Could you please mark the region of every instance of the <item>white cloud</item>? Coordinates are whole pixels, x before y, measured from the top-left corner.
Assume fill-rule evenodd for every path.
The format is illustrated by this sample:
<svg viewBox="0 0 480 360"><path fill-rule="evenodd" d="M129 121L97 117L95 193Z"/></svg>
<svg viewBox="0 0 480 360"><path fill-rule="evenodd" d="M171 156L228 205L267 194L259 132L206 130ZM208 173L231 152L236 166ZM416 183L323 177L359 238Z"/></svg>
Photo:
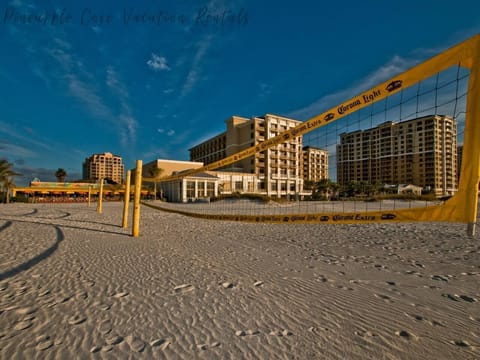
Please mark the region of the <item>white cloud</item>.
<svg viewBox="0 0 480 360"><path fill-rule="evenodd" d="M13 144L5 141L0 141L0 154L5 154L10 157L14 156L17 157L24 157L31 158L36 157L34 152L27 148L22 146L16 145Z"/></svg>
<svg viewBox="0 0 480 360"><path fill-rule="evenodd" d="M130 146L134 144L136 140L136 130L138 126L136 119L132 116L128 114L121 113L118 117L120 128L121 142L123 146Z"/></svg>
<svg viewBox="0 0 480 360"><path fill-rule="evenodd" d="M91 28L90 26L91 30L98 34L102 32L102 29L100 27L96 26L91 26Z"/></svg>
<svg viewBox="0 0 480 360"><path fill-rule="evenodd" d="M203 59L206 55L208 50L211 45L214 36L209 35L197 43L197 49L193 58L192 64L186 78L185 82L183 86L181 95L182 97L191 92L194 87L198 81L200 76L201 70L201 66Z"/></svg>
<svg viewBox="0 0 480 360"><path fill-rule="evenodd" d="M158 127L157 132L161 134L166 134L167 136L171 136L175 135L175 131L172 129L167 129L159 128Z"/></svg>
<svg viewBox="0 0 480 360"><path fill-rule="evenodd" d="M40 141L33 139L33 133L27 129L23 129L30 134L26 134L19 130L13 128L9 123L0 120L0 133L4 133L9 137L18 139L19 140L30 145L29 147L35 146L43 148L50 151L53 151L53 149L50 145L45 142Z"/></svg>
<svg viewBox="0 0 480 360"><path fill-rule="evenodd" d="M110 109L105 104L100 96L96 92L95 88L90 84L78 78L76 74L71 73L64 76L68 81L68 88L71 95L82 102L86 105L88 110L94 115L98 117L111 117L112 113Z"/></svg>
<svg viewBox="0 0 480 360"><path fill-rule="evenodd" d="M150 58L147 62L147 64L152 70L157 71L168 71L171 69L170 68L167 63L167 59L154 53L152 53Z"/></svg>
<svg viewBox="0 0 480 360"><path fill-rule="evenodd" d="M258 97L263 98L264 98L270 95L272 90L272 87L269 85L265 83L259 83L258 86Z"/></svg>
<svg viewBox="0 0 480 360"><path fill-rule="evenodd" d="M55 47L47 49L46 53L59 65L57 69L55 79L60 82L65 82L71 96L86 106L87 111L96 117L111 123L118 132L118 135L123 146L129 146L136 141L136 131L138 123L132 114L131 107L129 103L129 94L125 84L121 81L119 76L112 66L107 66L105 83L115 97L114 100L119 105L114 107L107 104L101 92L101 82L98 81L96 75L87 70L79 57L72 51L72 47L68 41L57 37L55 40ZM114 109L120 108L118 112Z"/></svg>
<svg viewBox="0 0 480 360"><path fill-rule="evenodd" d="M129 103L129 93L124 83L120 80L119 76L112 66L107 67L107 75L106 84L117 97L121 110L118 119L120 127L120 132L121 142L123 146L132 145L136 140L136 131L138 127L138 121L133 117L131 107Z"/></svg>
<svg viewBox="0 0 480 360"><path fill-rule="evenodd" d="M107 76L106 83L109 88L119 96L122 98L128 98L129 95L125 85L119 80L119 76L118 75L112 66L108 66L107 69Z"/></svg>

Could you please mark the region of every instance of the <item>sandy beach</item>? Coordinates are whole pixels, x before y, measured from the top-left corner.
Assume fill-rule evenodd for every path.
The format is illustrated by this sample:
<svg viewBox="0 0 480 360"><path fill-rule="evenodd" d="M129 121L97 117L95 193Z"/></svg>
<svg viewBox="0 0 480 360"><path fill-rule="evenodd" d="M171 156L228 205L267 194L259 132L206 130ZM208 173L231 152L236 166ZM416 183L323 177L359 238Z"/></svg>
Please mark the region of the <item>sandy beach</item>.
<svg viewBox="0 0 480 360"><path fill-rule="evenodd" d="M104 203L102 215L96 213L94 204L0 204L0 359L422 359L480 359L480 234L468 238L465 224L427 223L350 225L274 225L200 220L141 206L140 238L130 237L131 229L121 229L122 203Z"/></svg>

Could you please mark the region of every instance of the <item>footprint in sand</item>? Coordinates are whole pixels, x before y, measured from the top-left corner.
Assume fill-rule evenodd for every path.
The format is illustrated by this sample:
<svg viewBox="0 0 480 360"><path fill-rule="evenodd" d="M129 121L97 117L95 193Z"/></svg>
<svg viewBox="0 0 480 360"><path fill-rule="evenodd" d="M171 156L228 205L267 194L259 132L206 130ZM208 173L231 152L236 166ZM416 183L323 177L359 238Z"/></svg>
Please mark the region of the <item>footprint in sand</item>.
<svg viewBox="0 0 480 360"><path fill-rule="evenodd" d="M36 350L41 351L45 350L53 346L53 342L48 335L42 335L36 338L36 347L35 345Z"/></svg>
<svg viewBox="0 0 480 360"><path fill-rule="evenodd" d="M227 282L225 282L221 284L223 288L228 289L230 289L234 287L233 283Z"/></svg>
<svg viewBox="0 0 480 360"><path fill-rule="evenodd" d="M96 302L92 305L95 307L98 307L100 310L105 311L109 310L111 307L111 305L106 303Z"/></svg>
<svg viewBox="0 0 480 360"><path fill-rule="evenodd" d="M396 335L401 337L407 340L416 339L414 340L418 339L418 337L409 332L405 330L400 330L395 332Z"/></svg>
<svg viewBox="0 0 480 360"><path fill-rule="evenodd" d="M474 303L472 302L477 302L478 300L476 298L465 295L459 295L459 297L463 300L467 302Z"/></svg>
<svg viewBox="0 0 480 360"><path fill-rule="evenodd" d="M104 320L99 324L98 329L101 334L105 335L111 332L112 330L112 325L110 320Z"/></svg>
<svg viewBox="0 0 480 360"><path fill-rule="evenodd" d="M90 353L96 353L100 351L101 349L101 347L97 346L95 346L90 349Z"/></svg>
<svg viewBox="0 0 480 360"><path fill-rule="evenodd" d="M91 280L84 280L84 284L87 286L92 287L95 285L95 281Z"/></svg>
<svg viewBox="0 0 480 360"><path fill-rule="evenodd" d="M115 345L120 343L123 341L123 337L120 336L116 334L109 334L105 339L106 344L109 345Z"/></svg>
<svg viewBox="0 0 480 360"><path fill-rule="evenodd" d="M458 301L462 300L466 302L473 303L479 301L475 298L470 296L465 295L449 294L446 293L442 294L442 297L448 298L450 300L455 301L459 302Z"/></svg>
<svg viewBox="0 0 480 360"><path fill-rule="evenodd" d="M33 324L34 323L30 320L24 320L15 324L14 329L14 330L21 331L19 330L24 330L31 327Z"/></svg>
<svg viewBox="0 0 480 360"><path fill-rule="evenodd" d="M167 339L156 339L150 342L150 344L151 347L158 347L162 350L165 350L171 343L171 341Z"/></svg>
<svg viewBox="0 0 480 360"><path fill-rule="evenodd" d="M261 333L257 330L254 330L250 329L246 331L240 330L238 330L235 332L236 336L242 337L245 336L252 336L260 334Z"/></svg>
<svg viewBox="0 0 480 360"><path fill-rule="evenodd" d="M84 291L79 291L75 294L75 298L79 300L86 300L88 297L88 293Z"/></svg>
<svg viewBox="0 0 480 360"><path fill-rule="evenodd" d="M127 336L126 341L130 347L132 351L137 352L143 352L146 346L145 342L138 338L133 336Z"/></svg>
<svg viewBox="0 0 480 360"><path fill-rule="evenodd" d="M404 313L407 317L414 319L418 321L423 321L427 319L423 317L424 316L414 314Z"/></svg>
<svg viewBox="0 0 480 360"><path fill-rule="evenodd" d="M433 280L440 281L449 282L449 280L447 276L441 275L432 275L429 277Z"/></svg>
<svg viewBox="0 0 480 360"><path fill-rule="evenodd" d="M194 286L190 284L183 284L174 287L174 291L176 294L180 294L189 292L194 290Z"/></svg>
<svg viewBox="0 0 480 360"><path fill-rule="evenodd" d="M469 276L480 275L480 273L478 272L462 272L461 275L465 276ZM1 291L1 287L0 289Z"/></svg>
<svg viewBox="0 0 480 360"><path fill-rule="evenodd" d="M38 294L38 297L42 297L47 295L50 294L51 290L50 292L50 289L46 289L42 291Z"/></svg>
<svg viewBox="0 0 480 360"><path fill-rule="evenodd" d="M207 349L216 347L220 346L220 342L214 342L210 344L201 344L197 345L197 349L202 350L207 350Z"/></svg>
<svg viewBox="0 0 480 360"><path fill-rule="evenodd" d="M38 310L37 309L36 307L24 307L16 310L16 313L20 315L29 315L34 313Z"/></svg>
<svg viewBox="0 0 480 360"><path fill-rule="evenodd" d="M462 340L452 340L451 343L457 346L462 347L468 347L472 346L466 341Z"/></svg>
<svg viewBox="0 0 480 360"><path fill-rule="evenodd" d="M274 336L280 336L278 337L287 336L291 336L294 334L290 331L285 329L283 330L274 330L270 331L269 335Z"/></svg>
<svg viewBox="0 0 480 360"><path fill-rule="evenodd" d="M388 303L392 303L393 302L389 296L381 294L374 294L374 296L383 300Z"/></svg>
<svg viewBox="0 0 480 360"><path fill-rule="evenodd" d="M328 281L328 279L325 275L321 275L321 273L315 280L315 281L323 283Z"/></svg>
<svg viewBox="0 0 480 360"><path fill-rule="evenodd" d="M113 350L113 346L111 345L106 345L101 347L101 351L107 353L105 352L109 352Z"/></svg>
<svg viewBox="0 0 480 360"><path fill-rule="evenodd" d="M127 296L130 294L127 292L119 292L112 295L115 298L122 298Z"/></svg>
<svg viewBox="0 0 480 360"><path fill-rule="evenodd" d="M336 287L336 288L347 291L351 291L355 290L353 288L341 285L334 286ZM332 286L333 288L333 285Z"/></svg>
<svg viewBox="0 0 480 360"><path fill-rule="evenodd" d="M330 330L327 328L319 328L312 326L310 327L309 327L308 331L309 331L315 334L321 334L321 332L326 332Z"/></svg>
<svg viewBox="0 0 480 360"><path fill-rule="evenodd" d="M369 339L377 336L379 336L370 331L364 331L366 332L359 331L355 331L354 334L361 337L365 339Z"/></svg>
<svg viewBox="0 0 480 360"><path fill-rule="evenodd" d="M68 323L71 325L77 325L83 323L85 320L86 322L86 317L77 314L72 316L68 319Z"/></svg>

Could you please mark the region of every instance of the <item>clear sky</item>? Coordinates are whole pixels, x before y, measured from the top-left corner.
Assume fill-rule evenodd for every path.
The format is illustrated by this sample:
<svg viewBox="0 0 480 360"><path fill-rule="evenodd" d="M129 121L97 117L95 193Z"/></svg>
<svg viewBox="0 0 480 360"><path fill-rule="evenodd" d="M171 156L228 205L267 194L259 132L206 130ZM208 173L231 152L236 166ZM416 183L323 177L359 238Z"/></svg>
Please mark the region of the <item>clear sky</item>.
<svg viewBox="0 0 480 360"><path fill-rule="evenodd" d="M354 95L480 32L480 1L368 1L270 1L184 0L96 1L0 0L0 156L15 164L15 170L25 175L15 183L26 184L34 177L50 182L57 167L65 168L70 181L81 178L82 161L93 153L111 152L123 157L126 168L133 168L136 158L148 162L156 158L188 160L190 147L225 130L225 119L232 115L248 117L270 113L305 120Z"/></svg>

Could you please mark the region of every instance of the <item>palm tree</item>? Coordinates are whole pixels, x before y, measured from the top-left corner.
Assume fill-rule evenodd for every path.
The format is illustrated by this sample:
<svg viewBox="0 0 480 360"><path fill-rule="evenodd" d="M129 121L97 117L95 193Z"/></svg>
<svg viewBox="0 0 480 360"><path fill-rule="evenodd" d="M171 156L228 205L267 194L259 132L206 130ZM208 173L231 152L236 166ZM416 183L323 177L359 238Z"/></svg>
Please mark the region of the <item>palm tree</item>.
<svg viewBox="0 0 480 360"><path fill-rule="evenodd" d="M304 182L304 186L303 186L305 190L313 190L315 185L315 181L313 180L305 180Z"/></svg>
<svg viewBox="0 0 480 360"><path fill-rule="evenodd" d="M338 197L338 192L340 189L340 185L336 182L332 182L330 183L330 187L332 194L332 195L336 200Z"/></svg>
<svg viewBox="0 0 480 360"><path fill-rule="evenodd" d="M62 168L58 168L54 175L57 179L57 182L64 182L65 180L66 175L67 177L67 172Z"/></svg>
<svg viewBox="0 0 480 360"><path fill-rule="evenodd" d="M13 165L10 163L5 159L0 159L0 180L3 180L4 178L5 177L10 176L13 171L12 168Z"/></svg>
<svg viewBox="0 0 480 360"><path fill-rule="evenodd" d="M164 171L162 168L158 168L157 166L153 166L149 168L148 173L153 179L154 181L154 200L156 200L157 190L157 181L155 180L158 180L160 176Z"/></svg>
<svg viewBox="0 0 480 360"><path fill-rule="evenodd" d="M10 189L14 187L15 185L13 178L9 177L8 177L4 179L2 183L4 191L5 196L4 197L4 201L7 205L9 203L10 199Z"/></svg>
<svg viewBox="0 0 480 360"><path fill-rule="evenodd" d="M328 199L328 194L331 187L331 183L330 179L326 178L322 179L316 183L316 189L321 196L321 199L325 199L324 200Z"/></svg>
<svg viewBox="0 0 480 360"><path fill-rule="evenodd" d="M6 159L0 159L0 182L3 188L5 196L4 197L4 202L8 204L9 200L10 189L15 186L13 179L14 176L20 176L21 174L14 172L12 168L13 164L9 163Z"/></svg>

